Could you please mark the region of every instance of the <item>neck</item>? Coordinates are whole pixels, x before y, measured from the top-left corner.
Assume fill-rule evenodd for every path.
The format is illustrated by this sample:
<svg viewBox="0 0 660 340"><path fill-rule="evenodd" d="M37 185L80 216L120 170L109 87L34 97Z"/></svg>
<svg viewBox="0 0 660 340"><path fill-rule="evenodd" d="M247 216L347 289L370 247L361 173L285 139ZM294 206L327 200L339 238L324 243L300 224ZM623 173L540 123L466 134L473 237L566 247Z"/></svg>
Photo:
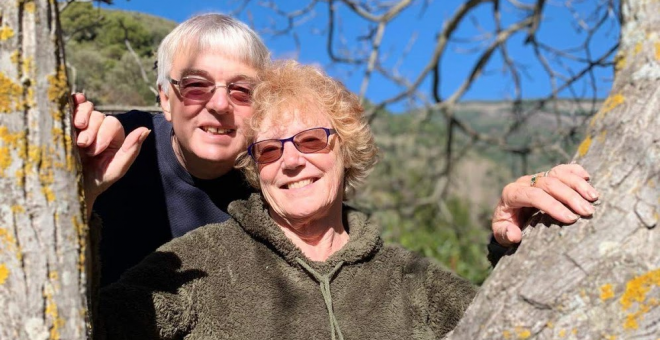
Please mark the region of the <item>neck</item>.
<svg viewBox="0 0 660 340"><path fill-rule="evenodd" d="M344 228L340 218L339 223L328 224L321 222L293 226L278 224L284 233L303 253L308 258L313 261L325 261L333 254L344 246L349 241L349 236Z"/></svg>
<svg viewBox="0 0 660 340"><path fill-rule="evenodd" d="M180 145L176 137L172 134L172 148L180 164L193 176L200 179L206 179L206 180L218 178L226 174L233 169L234 164L233 160L231 163L224 162L203 160L191 153L184 150Z"/></svg>

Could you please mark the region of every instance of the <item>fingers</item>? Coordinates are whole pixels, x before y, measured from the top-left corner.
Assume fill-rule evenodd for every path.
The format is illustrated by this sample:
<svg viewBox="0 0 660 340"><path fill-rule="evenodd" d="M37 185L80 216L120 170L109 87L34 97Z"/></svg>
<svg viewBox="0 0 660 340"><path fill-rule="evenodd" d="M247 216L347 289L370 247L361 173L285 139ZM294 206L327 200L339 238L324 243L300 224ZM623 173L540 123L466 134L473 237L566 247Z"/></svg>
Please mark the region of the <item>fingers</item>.
<svg viewBox="0 0 660 340"><path fill-rule="evenodd" d="M562 203L576 213L582 216L591 216L594 212L594 208L590 201L592 197L587 193L581 192L579 188L579 183L575 183L574 185L568 185L560 180L553 178L547 178L539 184L547 194L556 200ZM585 196L589 196L586 199Z"/></svg>
<svg viewBox="0 0 660 340"><path fill-rule="evenodd" d="M561 164L554 167L548 172L549 176L560 177L564 174L569 173L576 175L588 181L590 177L589 173L580 165L576 163L569 164Z"/></svg>
<svg viewBox="0 0 660 340"><path fill-rule="evenodd" d="M574 223L579 217L569 207L565 206L562 200L567 201L576 197L570 193L572 190L564 185L560 188L555 187L548 189L551 193L547 192L543 189L539 187L540 183L533 187L528 184L515 183L506 187L503 193L502 200L506 207L513 210L517 215L518 209L525 208L534 208L543 211L562 223ZM587 213L583 216L588 216L592 213ZM552 193L560 197L553 196ZM573 194L577 195L573 190Z"/></svg>
<svg viewBox="0 0 660 340"><path fill-rule="evenodd" d="M110 146L117 148L121 147L125 140L125 135L123 127L117 118L110 116L106 116L99 113L99 115L92 115L88 129L84 131L93 137L93 141L86 150L86 154L89 156L95 156L103 152Z"/></svg>
<svg viewBox="0 0 660 340"><path fill-rule="evenodd" d="M142 145L150 133L152 131L144 127L139 127L130 133L125 139L122 145L109 165L109 171L116 174L117 179L121 178L128 170L138 155Z"/></svg>
<svg viewBox="0 0 660 340"><path fill-rule="evenodd" d="M515 243L519 243L522 238L521 224L525 222L520 222L520 214L518 214L519 210L510 207L501 199L495 209L494 214L493 212L492 226L493 235L498 243L504 246L509 246Z"/></svg>
<svg viewBox="0 0 660 340"><path fill-rule="evenodd" d="M507 223L503 223L503 224L495 229L494 236L497 242L501 245L507 247L521 242L522 238L522 233L521 229L512 224Z"/></svg>
<svg viewBox="0 0 660 340"><path fill-rule="evenodd" d="M74 93L72 96L74 106L73 109L73 118L74 126L78 129L85 129L90 116L93 110L93 105L91 102L87 101L85 95L81 93Z"/></svg>
<svg viewBox="0 0 660 340"><path fill-rule="evenodd" d="M563 165L559 165L555 167L548 172L548 177L541 180L545 181L547 179L555 178L557 179L577 192L584 198L592 202L598 200L598 192L589 184L590 175L583 167L577 164L565 164Z"/></svg>
<svg viewBox="0 0 660 340"><path fill-rule="evenodd" d="M502 246L520 242L522 234L521 229L527 221L531 211L540 210L562 223L571 224L578 220L580 216L591 216L594 212L592 202L598 199L598 192L587 182L590 178L589 173L581 166L577 164L565 164L556 166L547 172L534 175L523 176L504 188L501 199L493 214L492 227L495 238Z"/></svg>
<svg viewBox="0 0 660 340"><path fill-rule="evenodd" d="M85 119L89 120L85 122L86 127L78 132L78 135L76 141L77 145L82 148L87 148L96 142L100 128L106 118L106 117L103 113L96 111L92 111L90 115Z"/></svg>
<svg viewBox="0 0 660 340"><path fill-rule="evenodd" d="M84 93L79 93L77 92L72 94L73 102L77 105L86 101L87 101L86 96L85 97Z"/></svg>

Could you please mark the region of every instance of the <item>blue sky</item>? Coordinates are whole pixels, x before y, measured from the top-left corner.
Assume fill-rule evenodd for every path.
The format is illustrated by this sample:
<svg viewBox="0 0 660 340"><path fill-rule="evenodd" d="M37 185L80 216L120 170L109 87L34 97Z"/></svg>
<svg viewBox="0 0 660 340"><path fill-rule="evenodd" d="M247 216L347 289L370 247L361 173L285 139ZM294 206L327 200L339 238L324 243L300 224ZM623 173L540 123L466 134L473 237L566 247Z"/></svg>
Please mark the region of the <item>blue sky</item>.
<svg viewBox="0 0 660 340"><path fill-rule="evenodd" d="M427 63L435 45L435 36L445 20L451 16L463 0L419 0L386 28L381 50L387 55L383 65L388 68L393 68L405 54L398 68L400 75L412 80ZM236 16L251 25L260 33L276 58L282 58L295 56L302 62L319 64L329 73L345 82L349 88L356 92L360 90L364 69L348 65L334 65L330 63L326 48L327 3L316 5L315 15L308 16L296 29L300 42L300 50L297 56L294 40L290 35L274 36L266 31L273 21L279 28L285 23L269 9L259 6L257 1L250 1L248 6ZM538 35L541 41L556 48L568 49L577 47L584 39L584 33L576 32L574 16L586 16L600 0L591 0L584 2L575 2L574 13L556 1L546 1L546 15ZM228 13L234 11L242 1L201 0L189 1L161 0L157 1L137 0L115 0L111 8L143 12L181 22L193 15L210 11ZM522 75L522 93L524 98L537 98L547 96L551 89L549 79L529 46L524 44L525 35L517 34L507 44L510 54L525 70ZM463 81L476 61L477 54L470 52L479 47L479 43L457 43L451 43L441 62L441 94L445 97L452 94ZM461 100L500 100L512 97L514 87L510 76L503 72L502 58L498 52L490 61L483 76L479 78ZM366 34L369 25L342 5L338 5L337 9L342 34L349 42L350 47L357 51L355 37ZM460 25L456 36L467 40L485 30L491 30L494 26L489 5L482 5L470 18L469 22ZM608 50L618 39L619 28L614 19L589 40L593 56ZM383 100L400 91L401 87L382 77L373 76L365 96L373 101ZM600 99L608 95L613 75L611 67L595 68L591 82L597 85L595 92ZM580 63L570 59L553 62L549 57L549 62L565 76L570 77L579 67ZM594 91L592 84L583 82L575 85L573 92L563 91L560 96L589 97ZM505 25L519 19L518 14L503 0L501 10ZM281 9L290 10L301 7L309 1L277 1ZM405 101L389 107L395 111L404 111L407 107ZM425 79L422 91L425 95L430 96L430 79ZM408 53L404 53L412 35L418 36Z"/></svg>

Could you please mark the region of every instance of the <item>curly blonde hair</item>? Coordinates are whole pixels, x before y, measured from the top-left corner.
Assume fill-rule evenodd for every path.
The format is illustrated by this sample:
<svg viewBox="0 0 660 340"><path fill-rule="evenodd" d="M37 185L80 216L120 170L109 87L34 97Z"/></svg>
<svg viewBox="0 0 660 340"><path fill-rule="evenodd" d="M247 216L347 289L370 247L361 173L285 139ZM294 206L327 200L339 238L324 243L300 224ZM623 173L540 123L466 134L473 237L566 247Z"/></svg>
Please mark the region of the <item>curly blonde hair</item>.
<svg viewBox="0 0 660 340"><path fill-rule="evenodd" d="M341 156L344 164L344 198L348 199L366 177L378 160L378 150L368 123L363 115L364 110L358 97L352 93L340 82L327 75L317 68L289 60L276 62L259 73L259 82L253 92L253 105L254 112L248 123L248 130L244 133L249 145L255 141L255 136L266 120L275 118L279 122L288 119L293 119L292 113L296 109L300 112L321 112L327 116L340 141ZM258 166L244 151L238 158L237 167L243 169L247 179L252 186L259 189ZM284 112L289 112L289 117L283 117Z"/></svg>

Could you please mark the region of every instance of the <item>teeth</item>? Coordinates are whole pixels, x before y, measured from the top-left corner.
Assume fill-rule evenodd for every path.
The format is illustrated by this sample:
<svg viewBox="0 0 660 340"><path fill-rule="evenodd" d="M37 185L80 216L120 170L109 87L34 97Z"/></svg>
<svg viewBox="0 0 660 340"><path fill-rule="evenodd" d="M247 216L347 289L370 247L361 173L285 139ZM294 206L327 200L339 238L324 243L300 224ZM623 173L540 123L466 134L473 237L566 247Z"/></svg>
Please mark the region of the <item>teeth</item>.
<svg viewBox="0 0 660 340"><path fill-rule="evenodd" d="M233 130L229 129L219 129L212 127L205 127L202 129L206 132L214 134L227 134L231 132Z"/></svg>
<svg viewBox="0 0 660 340"><path fill-rule="evenodd" d="M289 183L287 187L289 188L287 189L295 189L303 187L312 183L314 181L310 179L305 179L307 180L302 180L297 182Z"/></svg>

